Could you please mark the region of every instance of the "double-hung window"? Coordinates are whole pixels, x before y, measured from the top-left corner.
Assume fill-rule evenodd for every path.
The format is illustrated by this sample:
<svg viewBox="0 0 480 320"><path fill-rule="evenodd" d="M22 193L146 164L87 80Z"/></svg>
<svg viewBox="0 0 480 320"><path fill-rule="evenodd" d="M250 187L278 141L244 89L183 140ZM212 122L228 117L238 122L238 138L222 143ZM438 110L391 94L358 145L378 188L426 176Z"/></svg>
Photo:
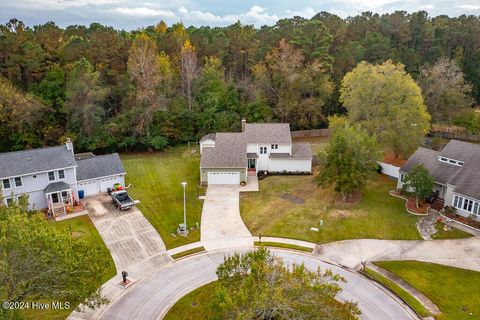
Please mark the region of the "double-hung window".
<svg viewBox="0 0 480 320"><path fill-rule="evenodd" d="M9 179L3 179L2 182L3 190L6 190L11 188L10 181Z"/></svg>
<svg viewBox="0 0 480 320"><path fill-rule="evenodd" d="M15 187L22 187L23 185L22 178L20 177L15 177L14 179Z"/></svg>
<svg viewBox="0 0 480 320"><path fill-rule="evenodd" d="M10 197L8 198L6 198L6 203L7 207L13 204L14 202L14 198Z"/></svg>
<svg viewBox="0 0 480 320"><path fill-rule="evenodd" d="M65 171L63 170L59 170L58 173L58 179L61 180L65 179Z"/></svg>
<svg viewBox="0 0 480 320"><path fill-rule="evenodd" d="M267 154L267 147L263 146L261 146L260 149L260 154Z"/></svg>
<svg viewBox="0 0 480 320"><path fill-rule="evenodd" d="M49 173L48 171L48 180L50 181L54 181L55 179L55 173L54 171L50 171Z"/></svg>

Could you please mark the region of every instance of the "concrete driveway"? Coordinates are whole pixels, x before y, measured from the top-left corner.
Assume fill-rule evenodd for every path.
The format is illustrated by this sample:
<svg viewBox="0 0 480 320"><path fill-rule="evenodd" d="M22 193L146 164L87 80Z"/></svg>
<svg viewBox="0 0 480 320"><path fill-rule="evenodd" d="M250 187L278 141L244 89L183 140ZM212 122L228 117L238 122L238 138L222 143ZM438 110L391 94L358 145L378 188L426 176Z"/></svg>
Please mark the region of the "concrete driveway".
<svg viewBox="0 0 480 320"><path fill-rule="evenodd" d="M212 185L208 187L203 206L201 222L201 240L207 250L215 250L225 248L248 247L253 245L253 237L241 219L239 205L239 197L240 187L228 185Z"/></svg>
<svg viewBox="0 0 480 320"><path fill-rule="evenodd" d="M111 304L109 308L100 319L113 319L117 320L136 319L161 319L175 302L188 293L199 287L217 279L215 272L218 265L223 262L224 256L231 254L235 251L228 250L201 254L177 261L156 272L133 287ZM409 309L405 307L389 293L355 273L325 263L314 257L299 253L270 249L274 254L282 258L284 262L290 265L304 263L307 268L315 270L319 267L323 269L331 269L334 273L338 273L346 279L347 283L341 284L343 291L338 298L345 300L357 301L362 312L361 318L367 320L403 320L416 319Z"/></svg>
<svg viewBox="0 0 480 320"><path fill-rule="evenodd" d="M90 197L85 200L86 206L90 217L110 251L118 272L120 272L128 267L153 258L157 260L156 264L167 263L172 261L166 253L166 248L163 241L158 233L143 215L137 207L126 211L118 210L108 195L97 195L99 196Z"/></svg>
<svg viewBox="0 0 480 320"><path fill-rule="evenodd" d="M362 261L408 260L415 260L440 264L478 271L480 271L480 237L470 237L472 238L447 240L417 241L385 240L364 239L340 241L316 246L314 254L324 260L354 268L360 265Z"/></svg>

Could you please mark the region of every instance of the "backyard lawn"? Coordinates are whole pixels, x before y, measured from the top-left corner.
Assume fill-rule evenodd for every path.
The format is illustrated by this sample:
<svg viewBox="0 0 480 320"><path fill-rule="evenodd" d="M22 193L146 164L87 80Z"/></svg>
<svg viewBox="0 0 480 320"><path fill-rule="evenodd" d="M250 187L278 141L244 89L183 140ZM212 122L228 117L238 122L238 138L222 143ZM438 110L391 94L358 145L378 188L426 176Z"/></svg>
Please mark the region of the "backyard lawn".
<svg viewBox="0 0 480 320"><path fill-rule="evenodd" d="M353 205L338 203L334 192L330 189L322 189L316 186L313 176L272 176L260 181L260 192L254 193L242 194L240 203L242 218L251 232L255 235L295 238L318 243L322 243L347 239L364 238L410 240L421 239L415 225L418 218L407 213L405 209L403 200L391 196L387 193L395 187L396 182L384 176L380 176L365 187L362 198L359 202ZM311 227L320 228L318 232L310 230ZM323 226L320 226L320 220L323 220Z"/></svg>
<svg viewBox="0 0 480 320"><path fill-rule="evenodd" d="M127 173L126 178L126 185L131 184L129 191L134 199L140 200L139 209L156 229L169 249L188 243L198 241L200 237L199 230L192 230L188 237L172 236L176 231L178 224L183 223L183 189L181 184L182 180L187 182L187 223L189 227L194 226L201 221L202 200L198 200L198 195L204 190L198 187L199 177L199 154L184 146L169 149L165 152L130 154L122 154L121 158Z"/></svg>
<svg viewBox="0 0 480 320"><path fill-rule="evenodd" d="M437 320L461 320L480 319L480 272L444 266L436 264L413 261L389 261L387 262L376 262L375 264L395 274L409 283L423 293L433 302L438 306L442 314L436 317Z"/></svg>

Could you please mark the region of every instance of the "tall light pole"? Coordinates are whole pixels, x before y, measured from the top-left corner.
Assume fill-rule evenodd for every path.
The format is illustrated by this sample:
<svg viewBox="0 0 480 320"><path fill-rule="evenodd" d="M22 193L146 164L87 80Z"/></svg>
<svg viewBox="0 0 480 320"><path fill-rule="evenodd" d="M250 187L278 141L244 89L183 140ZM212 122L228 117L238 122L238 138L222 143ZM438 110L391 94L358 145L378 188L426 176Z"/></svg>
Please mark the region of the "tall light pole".
<svg viewBox="0 0 480 320"><path fill-rule="evenodd" d="M186 188L187 182L182 182L183 189L184 199L184 219L185 235L186 235L188 231L187 227L186 216Z"/></svg>

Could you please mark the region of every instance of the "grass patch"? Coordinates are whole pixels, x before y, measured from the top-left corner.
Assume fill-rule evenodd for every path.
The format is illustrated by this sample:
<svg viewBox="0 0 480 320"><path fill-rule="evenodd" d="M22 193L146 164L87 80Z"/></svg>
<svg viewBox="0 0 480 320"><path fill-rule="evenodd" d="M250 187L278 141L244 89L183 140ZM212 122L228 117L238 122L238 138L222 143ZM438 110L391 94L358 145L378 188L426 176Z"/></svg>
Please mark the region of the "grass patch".
<svg viewBox="0 0 480 320"><path fill-rule="evenodd" d="M178 259L182 257L190 255L196 253L200 252L205 251L205 249L202 245L201 247L194 248L174 254L171 257L174 259Z"/></svg>
<svg viewBox="0 0 480 320"><path fill-rule="evenodd" d="M280 248L284 248L296 250L303 251L311 253L313 250L312 248L296 245L284 243L274 242L267 242L263 241L261 242L255 241L254 244L256 246L275 247Z"/></svg>
<svg viewBox="0 0 480 320"><path fill-rule="evenodd" d="M110 254L110 252L104 243L93 223L87 215L82 216L60 221L48 220L49 224L54 228L60 230L65 230L71 233L72 237L89 238L104 252L104 260L108 262L108 272L101 282L97 283L98 287L111 278L116 275L116 270L114 262ZM21 314L27 319L44 319L55 320L66 319L76 306L71 306L70 310L55 310L51 309L35 310L30 309L25 311L26 312ZM56 300L54 297L49 300L40 300L44 303L49 303ZM79 268L81 268L81 262L79 262Z"/></svg>
<svg viewBox="0 0 480 320"><path fill-rule="evenodd" d="M387 288L404 301L412 308L423 317L427 317L431 315L429 311L415 298L402 288L395 283L389 279L378 273L372 270L373 269L366 268L364 272L366 274Z"/></svg>
<svg viewBox="0 0 480 320"><path fill-rule="evenodd" d="M447 231L444 230L444 224L440 222L436 222L436 226L437 232L433 235L432 236L433 239L456 239L472 237L473 235L453 227L449 228L451 229Z"/></svg>
<svg viewBox="0 0 480 320"><path fill-rule="evenodd" d="M216 291L219 285L218 281L214 281L191 292L180 299L168 312L164 318L164 320L203 320L212 319L209 304L215 291Z"/></svg>
<svg viewBox="0 0 480 320"><path fill-rule="evenodd" d="M341 240L364 238L406 240L417 240L421 239L415 225L418 217L408 214L404 206L404 200L393 197L388 194L396 185L396 181L392 180L385 176L380 176L374 181L365 186L360 202L350 205L335 202L336 194L330 189L322 189L315 184L315 173L310 176L272 176L258 182L260 191L253 193L241 193L240 206L242 218L252 234L257 235L299 239L316 243L322 243ZM303 199L303 203L295 203L284 198L286 194ZM311 226L319 228L318 232L310 230ZM325 223L320 228L320 219Z"/></svg>
<svg viewBox="0 0 480 320"><path fill-rule="evenodd" d="M375 264L395 274L416 288L424 294L434 303L438 306L442 313L435 318L439 320L461 320L480 319L480 272L451 267L430 263L426 263L414 261L389 261L387 262L376 262Z"/></svg>
<svg viewBox="0 0 480 320"><path fill-rule="evenodd" d="M194 226L201 221L202 202L197 196L204 193L204 188L198 186L199 180L199 161L200 157L198 153L194 153L184 145L166 150L166 152L130 154L122 154L121 158L127 173L125 182L132 185L130 192L134 199L138 199L142 202L137 206L158 232L169 249L199 240L200 234L199 229L191 230L187 237L179 236L175 237L170 234L175 233L178 224L183 223L183 189L181 184L182 180L187 182L187 226Z"/></svg>

